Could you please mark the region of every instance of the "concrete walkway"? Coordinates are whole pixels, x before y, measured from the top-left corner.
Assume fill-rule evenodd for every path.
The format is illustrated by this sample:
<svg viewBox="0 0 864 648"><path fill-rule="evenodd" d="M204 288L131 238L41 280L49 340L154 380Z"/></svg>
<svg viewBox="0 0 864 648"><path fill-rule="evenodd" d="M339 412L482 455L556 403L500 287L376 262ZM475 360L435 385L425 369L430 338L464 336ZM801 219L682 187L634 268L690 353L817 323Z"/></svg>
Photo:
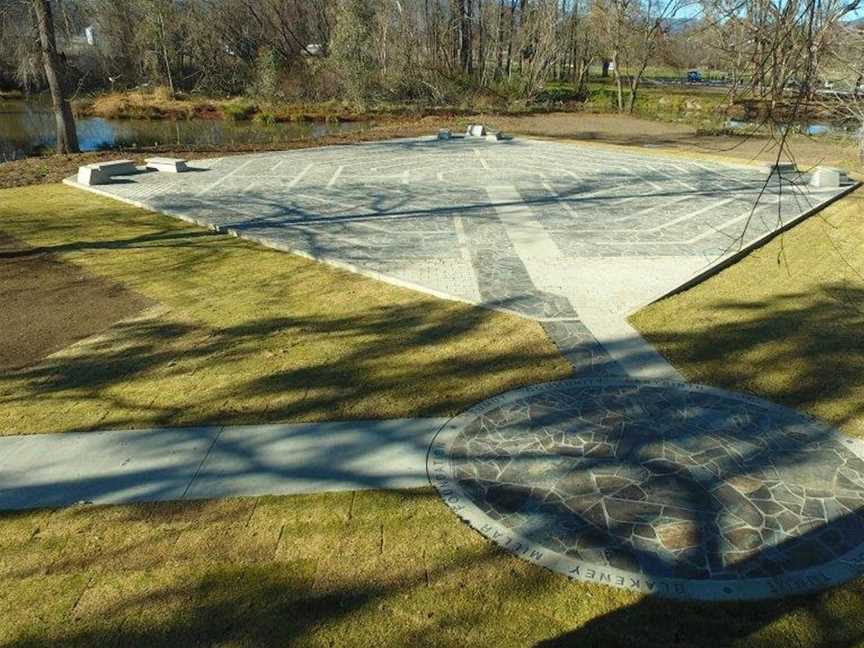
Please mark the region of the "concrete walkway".
<svg viewBox="0 0 864 648"><path fill-rule="evenodd" d="M413 488L430 484L426 475L426 453L434 436L447 420L430 418L277 425L185 428L11 436L0 438L0 510L66 506L81 502L99 504L262 495L280 495L327 491Z"/></svg>

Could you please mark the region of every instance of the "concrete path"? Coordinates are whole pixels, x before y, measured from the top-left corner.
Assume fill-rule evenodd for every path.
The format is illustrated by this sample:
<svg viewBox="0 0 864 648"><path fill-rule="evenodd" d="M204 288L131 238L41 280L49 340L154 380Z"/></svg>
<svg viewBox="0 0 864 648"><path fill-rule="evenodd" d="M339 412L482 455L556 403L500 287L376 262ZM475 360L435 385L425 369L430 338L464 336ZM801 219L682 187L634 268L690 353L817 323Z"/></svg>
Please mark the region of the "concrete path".
<svg viewBox="0 0 864 648"><path fill-rule="evenodd" d="M341 490L413 488L430 484L426 475L426 453L435 434L448 420L431 418L274 425L115 431L0 437L0 510L61 506L82 502L102 504L273 494L278 495Z"/></svg>

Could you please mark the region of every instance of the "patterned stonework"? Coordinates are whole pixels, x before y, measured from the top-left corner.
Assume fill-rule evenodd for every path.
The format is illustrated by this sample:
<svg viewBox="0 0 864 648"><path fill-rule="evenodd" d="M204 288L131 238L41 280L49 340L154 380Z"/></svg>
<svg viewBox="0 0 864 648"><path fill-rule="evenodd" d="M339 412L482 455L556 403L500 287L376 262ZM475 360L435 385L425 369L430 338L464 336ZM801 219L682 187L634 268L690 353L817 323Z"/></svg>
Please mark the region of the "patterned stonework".
<svg viewBox="0 0 864 648"><path fill-rule="evenodd" d="M712 599L762 598L818 589L864 572L864 464L861 444L791 410L759 400L704 387L676 383L639 382L609 377L538 385L490 399L452 420L439 434L430 453L429 475L448 504L477 530L518 555L572 577L669 596Z"/></svg>

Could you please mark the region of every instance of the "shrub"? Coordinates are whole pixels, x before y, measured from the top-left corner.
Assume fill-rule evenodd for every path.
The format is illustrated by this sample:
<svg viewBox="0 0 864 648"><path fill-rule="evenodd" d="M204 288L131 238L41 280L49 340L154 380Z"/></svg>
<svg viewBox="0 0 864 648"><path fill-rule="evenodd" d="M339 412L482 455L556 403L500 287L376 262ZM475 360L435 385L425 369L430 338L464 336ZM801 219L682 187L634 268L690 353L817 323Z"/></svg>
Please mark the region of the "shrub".
<svg viewBox="0 0 864 648"><path fill-rule="evenodd" d="M335 27L332 40L330 61L341 80L341 84L349 98L359 107L363 107L378 94L377 74L380 67L377 59L376 32L380 4L378 0L340 0L337 11Z"/></svg>
<svg viewBox="0 0 864 648"><path fill-rule="evenodd" d="M252 85L249 89L250 94L270 100L281 98L280 84L285 65L281 57L272 47L263 47L258 51L254 68L254 80Z"/></svg>
<svg viewBox="0 0 864 648"><path fill-rule="evenodd" d="M223 105L223 112L227 118L233 121L244 121L250 119L256 111L256 107L254 104L240 101L233 102L229 102Z"/></svg>
<svg viewBox="0 0 864 648"><path fill-rule="evenodd" d="M268 111L260 111L255 116L254 121L261 124L271 126L277 123L277 118L276 114Z"/></svg>
<svg viewBox="0 0 864 648"><path fill-rule="evenodd" d="M539 103L549 103L581 101L586 101L586 91L579 91L572 83L552 82L545 85L543 90L537 97L536 101Z"/></svg>

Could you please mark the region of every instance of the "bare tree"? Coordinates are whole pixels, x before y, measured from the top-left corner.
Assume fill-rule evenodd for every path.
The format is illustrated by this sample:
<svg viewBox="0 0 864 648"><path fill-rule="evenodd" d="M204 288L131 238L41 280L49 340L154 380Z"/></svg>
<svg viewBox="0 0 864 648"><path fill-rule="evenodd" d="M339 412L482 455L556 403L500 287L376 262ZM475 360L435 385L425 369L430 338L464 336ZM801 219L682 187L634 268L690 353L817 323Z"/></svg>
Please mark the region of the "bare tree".
<svg viewBox="0 0 864 648"><path fill-rule="evenodd" d="M33 0L33 6L37 21L44 69L47 82L50 88L56 123L56 149L59 154L80 152L74 118L67 95L65 58L57 49L53 14L50 0Z"/></svg>
<svg viewBox="0 0 864 648"><path fill-rule="evenodd" d="M689 4L691 0L607 0L595 3L593 16L598 34L603 40L616 88L616 101L619 112L633 112L638 91L648 65L656 55L659 46L677 15Z"/></svg>

